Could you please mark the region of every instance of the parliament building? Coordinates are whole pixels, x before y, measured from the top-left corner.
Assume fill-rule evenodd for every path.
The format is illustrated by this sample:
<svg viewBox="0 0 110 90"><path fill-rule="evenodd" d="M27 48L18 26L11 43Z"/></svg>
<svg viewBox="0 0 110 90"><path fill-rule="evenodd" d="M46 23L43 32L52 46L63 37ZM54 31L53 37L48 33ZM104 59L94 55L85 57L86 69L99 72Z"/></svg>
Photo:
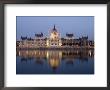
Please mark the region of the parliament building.
<svg viewBox="0 0 110 90"><path fill-rule="evenodd" d="M57 48L61 47L59 48L66 47L94 47L94 41L90 40L88 40L88 36L82 36L80 39L80 37L77 39L75 38L73 33L67 33L65 34L65 38L62 38L60 34L56 28L54 24L54 26L52 30L50 30L49 35L48 37L44 37L44 34L42 32L40 33L35 34L35 38L27 37L27 36L25 37L21 36L21 40L16 42L18 43L16 44L18 48L38 48L45 47L43 48L55 47L59 47Z"/></svg>

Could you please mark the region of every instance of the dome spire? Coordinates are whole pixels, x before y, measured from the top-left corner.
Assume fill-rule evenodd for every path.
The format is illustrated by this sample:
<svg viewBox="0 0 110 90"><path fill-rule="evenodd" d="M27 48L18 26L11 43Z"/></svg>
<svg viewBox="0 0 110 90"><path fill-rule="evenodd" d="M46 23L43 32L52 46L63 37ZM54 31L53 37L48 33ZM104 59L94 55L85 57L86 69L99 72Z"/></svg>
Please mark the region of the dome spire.
<svg viewBox="0 0 110 90"><path fill-rule="evenodd" d="M52 30L52 31L57 32L57 30L55 26L55 23L54 26Z"/></svg>
<svg viewBox="0 0 110 90"><path fill-rule="evenodd" d="M56 30L55 25L54 23L54 30Z"/></svg>

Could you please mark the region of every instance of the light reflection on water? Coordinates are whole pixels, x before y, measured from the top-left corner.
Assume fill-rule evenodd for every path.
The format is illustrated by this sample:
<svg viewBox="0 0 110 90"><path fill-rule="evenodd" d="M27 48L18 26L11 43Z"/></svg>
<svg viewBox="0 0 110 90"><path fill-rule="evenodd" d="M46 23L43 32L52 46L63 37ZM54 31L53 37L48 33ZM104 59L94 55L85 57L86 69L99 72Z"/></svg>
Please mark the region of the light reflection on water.
<svg viewBox="0 0 110 90"><path fill-rule="evenodd" d="M16 68L16 74L94 74L94 51L90 50L85 50L81 51L77 50L53 50L55 51L51 50L19 50L17 51Z"/></svg>

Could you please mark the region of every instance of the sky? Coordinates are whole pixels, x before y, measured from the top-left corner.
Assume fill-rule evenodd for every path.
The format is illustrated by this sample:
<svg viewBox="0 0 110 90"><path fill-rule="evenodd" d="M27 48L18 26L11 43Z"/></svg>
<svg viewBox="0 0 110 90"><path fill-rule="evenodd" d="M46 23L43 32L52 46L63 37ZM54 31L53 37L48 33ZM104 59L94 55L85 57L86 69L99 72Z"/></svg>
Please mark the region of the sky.
<svg viewBox="0 0 110 90"><path fill-rule="evenodd" d="M94 40L94 16L17 16L16 19L16 35L17 40L20 40L21 36L25 36L35 38L35 34L43 32L41 33L45 34L43 35L47 37L49 36L49 31L53 29L53 28L55 24L56 28L61 35L61 37L65 37L66 35L66 33L72 33L74 34L74 38L78 38L84 36L88 36L89 41L90 40Z"/></svg>

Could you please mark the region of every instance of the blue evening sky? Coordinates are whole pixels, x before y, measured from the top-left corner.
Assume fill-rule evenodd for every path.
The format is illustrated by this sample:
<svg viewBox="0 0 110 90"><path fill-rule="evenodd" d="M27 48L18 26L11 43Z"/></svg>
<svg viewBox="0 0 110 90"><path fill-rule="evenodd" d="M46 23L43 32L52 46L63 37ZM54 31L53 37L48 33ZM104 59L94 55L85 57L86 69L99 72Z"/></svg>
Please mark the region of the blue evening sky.
<svg viewBox="0 0 110 90"><path fill-rule="evenodd" d="M34 38L35 37L35 33L38 33L43 32L44 36L48 36L49 35L49 31L52 29L53 29L55 23L55 25L57 30L61 33L61 37L65 37L66 35L66 33L73 33L75 38L80 38L78 37L87 36L88 34L88 38L91 40L94 40L94 17L92 16L17 16L16 19L17 25L16 23L17 27L17 40L21 40L20 39L21 36L25 36Z"/></svg>

